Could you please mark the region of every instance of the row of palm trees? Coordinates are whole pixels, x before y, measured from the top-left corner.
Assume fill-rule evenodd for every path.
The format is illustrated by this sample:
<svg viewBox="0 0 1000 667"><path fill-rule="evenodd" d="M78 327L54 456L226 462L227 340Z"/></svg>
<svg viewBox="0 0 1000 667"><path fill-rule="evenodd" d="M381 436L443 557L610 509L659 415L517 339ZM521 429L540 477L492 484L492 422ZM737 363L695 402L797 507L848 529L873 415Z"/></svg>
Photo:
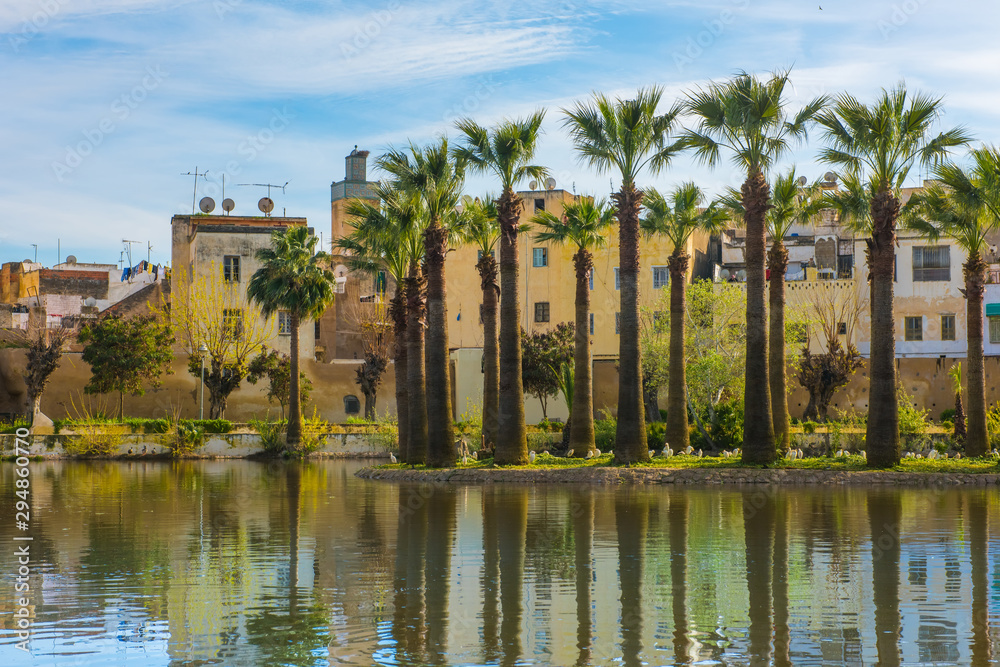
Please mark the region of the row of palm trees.
<svg viewBox="0 0 1000 667"><path fill-rule="evenodd" d="M970 332L969 387L970 455L986 453L981 327L985 237L1000 218L1000 180L994 148L974 150L975 167L968 173L943 158L971 140L963 128L931 133L942 111L941 99L909 94L903 84L883 92L870 107L849 95L815 98L792 114L787 100L788 71L762 78L747 72L688 94L685 100L662 112L662 88L640 89L633 99L612 99L599 94L564 111L564 123L581 160L599 172L620 175L621 186L612 196L613 208L587 200L567 206L562 220L545 214L534 217L541 240L574 244L577 285L575 388L569 425L574 452L593 450L593 398L587 321L592 250L603 242L612 214L618 223L621 295L618 418L614 456L619 464L648 459L640 370L638 273L640 234L664 234L671 242L671 352L667 438L673 448L683 448L688 436L684 364L683 316L687 239L695 229L717 230L735 213L746 230L747 310L747 355L743 459L749 463L772 464L790 443L784 359L784 280L788 254L781 242L790 225L806 221L822 207L832 208L868 242L872 319L871 379L867 441L869 466L894 466L900 460L892 308L894 246L900 215L930 236L950 235L969 252L966 273ZM528 462L521 369L517 235L525 230L516 184L527 178L543 178L548 171L533 162L545 112L484 127L467 118L456 123L462 143L450 148L446 139L422 148L411 144L408 151L389 150L377 163L391 177L376 189L380 202L352 202L353 230L337 244L350 253L353 269L388 271L398 287L392 302L401 455L406 462L443 466L455 464L445 304L445 257L449 243L468 242L479 247L484 329L484 443L500 465ZM702 191L689 182L667 196L638 186L643 175L659 173L685 150L713 168L726 156L746 174L742 187L703 209ZM819 157L839 169L843 190L819 197L814 189L800 188L794 169L768 182L767 176L794 145L804 142L811 126L820 126L825 143ZM914 166L933 168L942 184L900 209L900 188ZM500 196L474 200L460 198L466 172L489 174L499 183ZM765 306L765 264L770 270L770 310ZM766 254L768 234L774 241Z"/></svg>

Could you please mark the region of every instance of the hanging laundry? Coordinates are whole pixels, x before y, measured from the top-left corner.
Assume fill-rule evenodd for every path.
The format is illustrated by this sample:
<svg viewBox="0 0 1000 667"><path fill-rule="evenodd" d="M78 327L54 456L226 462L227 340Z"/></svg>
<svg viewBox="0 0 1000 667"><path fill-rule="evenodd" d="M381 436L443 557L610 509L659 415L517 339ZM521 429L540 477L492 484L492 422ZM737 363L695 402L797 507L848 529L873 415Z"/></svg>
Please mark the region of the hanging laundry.
<svg viewBox="0 0 1000 667"><path fill-rule="evenodd" d="M157 281L160 267L158 263L156 266L154 266L152 270L154 283L156 281Z"/></svg>
<svg viewBox="0 0 1000 667"><path fill-rule="evenodd" d="M124 282L130 278L131 276L131 271L132 271L130 267L124 267L120 282Z"/></svg>

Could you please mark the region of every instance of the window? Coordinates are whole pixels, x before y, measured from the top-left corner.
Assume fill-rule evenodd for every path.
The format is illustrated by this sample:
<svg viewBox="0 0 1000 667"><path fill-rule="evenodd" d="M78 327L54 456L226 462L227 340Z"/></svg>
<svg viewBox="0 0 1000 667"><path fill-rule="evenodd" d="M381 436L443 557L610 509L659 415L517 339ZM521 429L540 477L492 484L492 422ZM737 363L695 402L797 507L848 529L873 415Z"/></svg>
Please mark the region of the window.
<svg viewBox="0 0 1000 667"><path fill-rule="evenodd" d="M243 330L242 311L239 309L223 309L223 327L227 335L236 340L241 340L243 336Z"/></svg>
<svg viewBox="0 0 1000 667"><path fill-rule="evenodd" d="M344 396L345 413L350 414L356 414L360 413L361 405L359 399L353 395Z"/></svg>
<svg viewBox="0 0 1000 667"><path fill-rule="evenodd" d="M223 269L225 282L240 282L240 256L234 256L229 255L224 256Z"/></svg>
<svg viewBox="0 0 1000 667"><path fill-rule="evenodd" d="M291 335L292 331L292 325L291 316L288 311L278 311L278 335Z"/></svg>
<svg viewBox="0 0 1000 667"><path fill-rule="evenodd" d="M847 333L847 326L846 322L839 322L838 327L838 335L846 335Z"/></svg>
<svg viewBox="0 0 1000 667"><path fill-rule="evenodd" d="M669 274L668 267L664 266L652 266L653 276L653 289L659 289L665 287L669 284Z"/></svg>
<svg viewBox="0 0 1000 667"><path fill-rule="evenodd" d="M589 331L590 335L594 335L594 313L590 313L589 316Z"/></svg>
<svg viewBox="0 0 1000 667"><path fill-rule="evenodd" d="M594 290L594 273L596 272L592 268L589 272L589 288L591 291Z"/></svg>
<svg viewBox="0 0 1000 667"><path fill-rule="evenodd" d="M955 315L941 315L941 340L946 341L952 341L956 340L956 334Z"/></svg>
<svg viewBox="0 0 1000 667"><path fill-rule="evenodd" d="M616 312L615 315L615 331L616 335L620 335L620 312Z"/></svg>
<svg viewBox="0 0 1000 667"><path fill-rule="evenodd" d="M321 336L321 331L320 320L317 319L314 323L314 339L319 340Z"/></svg>
<svg viewBox="0 0 1000 667"><path fill-rule="evenodd" d="M545 202L544 198L535 198L534 201L535 211L545 211Z"/></svg>
<svg viewBox="0 0 1000 667"><path fill-rule="evenodd" d="M533 249L533 267L543 267L547 266L547 248L541 247L537 247Z"/></svg>
<svg viewBox="0 0 1000 667"><path fill-rule="evenodd" d="M542 323L549 322L550 315L549 302L536 302L534 305L534 309L535 313L534 320L537 323Z"/></svg>
<svg viewBox="0 0 1000 667"><path fill-rule="evenodd" d="M922 317L905 317L904 332L904 339L907 341L922 341Z"/></svg>
<svg viewBox="0 0 1000 667"><path fill-rule="evenodd" d="M620 290L620 283L619 268L615 266L614 271L614 277L615 289L616 291Z"/></svg>
<svg viewBox="0 0 1000 667"><path fill-rule="evenodd" d="M1000 316L988 316L989 326L989 340L991 344L996 344L1000 343Z"/></svg>
<svg viewBox="0 0 1000 667"><path fill-rule="evenodd" d="M913 281L950 281L950 246L932 246L930 247L912 247L913 263Z"/></svg>

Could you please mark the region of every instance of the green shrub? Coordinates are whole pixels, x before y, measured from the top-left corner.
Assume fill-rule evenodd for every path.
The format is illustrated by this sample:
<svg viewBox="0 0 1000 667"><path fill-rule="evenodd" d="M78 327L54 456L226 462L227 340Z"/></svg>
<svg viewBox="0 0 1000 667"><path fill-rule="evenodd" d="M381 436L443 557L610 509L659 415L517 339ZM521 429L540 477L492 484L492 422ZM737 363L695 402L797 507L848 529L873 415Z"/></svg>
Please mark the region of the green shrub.
<svg viewBox="0 0 1000 667"><path fill-rule="evenodd" d="M647 438L650 449L659 449L665 441L665 437L666 425L662 422L651 422L647 424Z"/></svg>
<svg viewBox="0 0 1000 667"><path fill-rule="evenodd" d="M954 408L949 408L941 412L940 421L942 425L946 422L953 424L954 420L955 410Z"/></svg>
<svg viewBox="0 0 1000 667"><path fill-rule="evenodd" d="M284 440L283 435L286 424L286 420L271 420L266 417L260 420L254 418L249 421L249 426L261 436L261 443L265 451L271 453L284 449Z"/></svg>
<svg viewBox="0 0 1000 667"><path fill-rule="evenodd" d="M616 433L617 423L616 419L613 418L607 419L595 420L595 446L603 452L612 451L614 446Z"/></svg>
<svg viewBox="0 0 1000 667"><path fill-rule="evenodd" d="M190 453L204 444L205 434L205 429L193 421L189 421L183 420L177 424L175 436L171 448L174 455Z"/></svg>
<svg viewBox="0 0 1000 667"><path fill-rule="evenodd" d="M803 421L802 424L803 432L806 434L815 434L818 424L812 421Z"/></svg>
<svg viewBox="0 0 1000 667"><path fill-rule="evenodd" d="M30 428L30 423L25 417L16 416L11 420L0 423L0 434L14 434L19 428Z"/></svg>
<svg viewBox="0 0 1000 667"><path fill-rule="evenodd" d="M904 389L901 385L897 385L897 398L899 421L899 428L900 436L904 438L911 438L915 436L921 435L926 432L928 426L927 417L929 410L924 410L918 409L912 401L908 393Z"/></svg>
<svg viewBox="0 0 1000 667"><path fill-rule="evenodd" d="M97 420L79 420L74 425L77 436L66 439L63 446L65 451L71 455L86 456L109 456L115 453L129 431L129 427L125 424L109 423L102 419Z"/></svg>

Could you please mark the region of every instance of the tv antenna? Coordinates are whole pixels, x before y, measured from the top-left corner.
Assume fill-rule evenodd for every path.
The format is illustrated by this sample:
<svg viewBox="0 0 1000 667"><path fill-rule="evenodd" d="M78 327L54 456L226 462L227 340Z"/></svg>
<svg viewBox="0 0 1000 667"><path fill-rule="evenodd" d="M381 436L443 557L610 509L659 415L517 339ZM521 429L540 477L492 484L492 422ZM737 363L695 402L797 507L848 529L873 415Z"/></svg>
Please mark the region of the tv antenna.
<svg viewBox="0 0 1000 667"><path fill-rule="evenodd" d="M132 264L131 245L134 244L141 244L141 241L137 241L122 239L122 243L126 246L125 247L124 251L127 256L128 260L128 266L130 267L135 266ZM132 276L130 274L129 279L130 284L132 281Z"/></svg>
<svg viewBox="0 0 1000 667"><path fill-rule="evenodd" d="M195 213L195 204L198 178L207 176L208 171L201 173L198 172L198 167L196 166L195 172L189 172L180 174L183 175L194 175L194 185L192 199L192 215L196 214Z"/></svg>
<svg viewBox="0 0 1000 667"><path fill-rule="evenodd" d="M285 189L290 182L285 181L287 182L283 185L279 185L267 183L268 184L256 184L252 183L242 184L238 184L236 185L241 186L266 187L268 189L267 194L267 198L270 198L271 194L271 188L280 189L284 195Z"/></svg>

